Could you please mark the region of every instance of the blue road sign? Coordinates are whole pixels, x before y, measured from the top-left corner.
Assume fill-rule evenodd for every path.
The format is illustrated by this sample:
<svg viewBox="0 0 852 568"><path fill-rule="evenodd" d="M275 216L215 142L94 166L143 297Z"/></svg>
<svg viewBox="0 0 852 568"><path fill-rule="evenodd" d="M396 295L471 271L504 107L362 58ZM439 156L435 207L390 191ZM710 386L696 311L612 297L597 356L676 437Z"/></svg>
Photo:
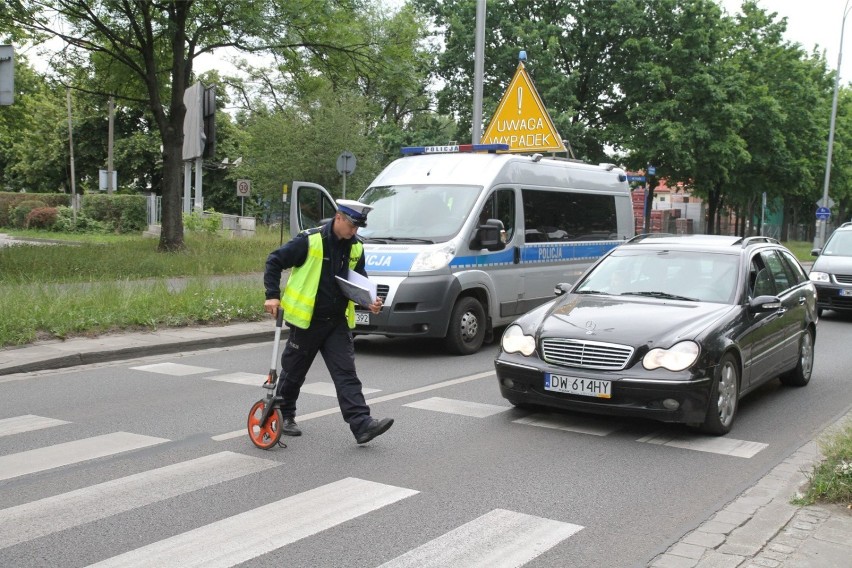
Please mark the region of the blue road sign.
<svg viewBox="0 0 852 568"><path fill-rule="evenodd" d="M644 183L645 181L645 176L629 175L627 175L627 181L630 182L640 182Z"/></svg>
<svg viewBox="0 0 852 568"><path fill-rule="evenodd" d="M656 171L656 169L654 166L650 165L648 165L647 170L647 174L650 176L654 176Z"/></svg>
<svg viewBox="0 0 852 568"><path fill-rule="evenodd" d="M816 211L816 217L818 220L825 221L829 219L830 215L830 209L826 207L818 207Z"/></svg>

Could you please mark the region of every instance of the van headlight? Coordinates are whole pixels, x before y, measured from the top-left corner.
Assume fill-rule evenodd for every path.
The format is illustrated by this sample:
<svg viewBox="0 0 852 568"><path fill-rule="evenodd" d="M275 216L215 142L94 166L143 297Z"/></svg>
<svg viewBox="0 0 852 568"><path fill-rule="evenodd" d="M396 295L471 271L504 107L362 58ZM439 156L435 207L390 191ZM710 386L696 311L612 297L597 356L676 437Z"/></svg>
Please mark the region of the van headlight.
<svg viewBox="0 0 852 568"><path fill-rule="evenodd" d="M830 277L828 273L822 272L809 272L809 279L814 282L829 283L830 281Z"/></svg>
<svg viewBox="0 0 852 568"><path fill-rule="evenodd" d="M501 342L501 346L504 351L508 353L514 353L518 352L525 356L530 356L535 350L535 337L525 334L520 326L516 325L512 325L507 328L502 337Z"/></svg>
<svg viewBox="0 0 852 568"><path fill-rule="evenodd" d="M700 351L698 344L692 341L682 341L667 349L656 348L649 351L644 357L642 362L645 369L652 370L661 367L671 371L681 371L689 367L696 361Z"/></svg>
<svg viewBox="0 0 852 568"><path fill-rule="evenodd" d="M410 270L411 272L430 271L441 269L447 266L455 255L455 245L448 245L436 250L424 251L418 254L414 261Z"/></svg>

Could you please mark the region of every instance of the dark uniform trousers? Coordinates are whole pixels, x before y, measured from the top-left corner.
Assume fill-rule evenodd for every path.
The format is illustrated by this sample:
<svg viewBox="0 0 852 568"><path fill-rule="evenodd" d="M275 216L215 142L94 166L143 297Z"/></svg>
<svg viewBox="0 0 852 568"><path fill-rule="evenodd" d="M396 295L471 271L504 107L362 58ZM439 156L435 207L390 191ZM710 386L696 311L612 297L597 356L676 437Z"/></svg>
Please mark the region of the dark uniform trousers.
<svg viewBox="0 0 852 568"><path fill-rule="evenodd" d="M357 435L365 428L370 419L370 412L362 392L362 385L356 373L354 358L354 346L352 336L345 319L341 317L332 319L314 318L307 330L291 326L288 340L281 358L282 368L282 379L279 394L282 399L279 406L284 417L295 417L296 402L308 371L316 357L317 351L321 353L335 386L339 404L343 418L349 425L352 432Z"/></svg>

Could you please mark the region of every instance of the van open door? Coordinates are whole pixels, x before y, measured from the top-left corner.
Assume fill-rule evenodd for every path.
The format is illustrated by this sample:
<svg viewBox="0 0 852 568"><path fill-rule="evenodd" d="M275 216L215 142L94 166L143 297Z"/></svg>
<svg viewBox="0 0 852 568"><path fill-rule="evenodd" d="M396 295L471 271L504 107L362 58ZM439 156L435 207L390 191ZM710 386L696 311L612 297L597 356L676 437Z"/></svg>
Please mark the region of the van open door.
<svg viewBox="0 0 852 568"><path fill-rule="evenodd" d="M334 215L337 209L335 202L331 195L324 187L310 182L294 181L292 185L290 212L290 232L291 238L304 230L319 226L331 219Z"/></svg>

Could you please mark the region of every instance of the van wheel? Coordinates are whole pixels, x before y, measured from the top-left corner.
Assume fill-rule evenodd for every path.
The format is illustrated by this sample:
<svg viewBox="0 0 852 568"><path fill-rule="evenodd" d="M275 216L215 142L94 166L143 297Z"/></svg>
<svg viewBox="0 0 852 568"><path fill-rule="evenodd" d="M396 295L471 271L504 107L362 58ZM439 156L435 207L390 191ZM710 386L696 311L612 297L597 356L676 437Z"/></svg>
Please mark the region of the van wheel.
<svg viewBox="0 0 852 568"><path fill-rule="evenodd" d="M484 340L486 329L485 312L479 301L471 297L463 297L458 300L453 309L450 319L447 334L445 340L447 348L451 353L466 355L472 354L478 351L482 345Z"/></svg>

